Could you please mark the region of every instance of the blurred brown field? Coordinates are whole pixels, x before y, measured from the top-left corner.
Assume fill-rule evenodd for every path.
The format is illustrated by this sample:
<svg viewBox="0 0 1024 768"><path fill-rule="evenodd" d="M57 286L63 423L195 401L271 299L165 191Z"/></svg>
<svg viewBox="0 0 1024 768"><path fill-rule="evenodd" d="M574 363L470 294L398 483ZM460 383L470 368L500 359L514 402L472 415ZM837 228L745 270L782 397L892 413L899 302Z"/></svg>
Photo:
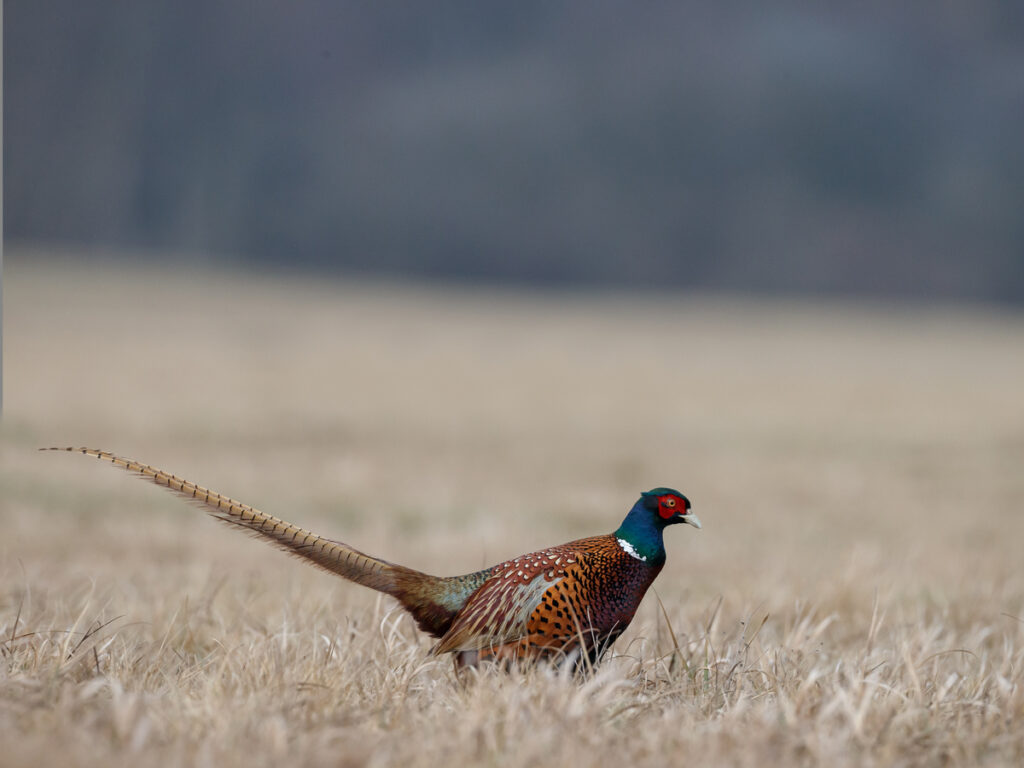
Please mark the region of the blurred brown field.
<svg viewBox="0 0 1024 768"><path fill-rule="evenodd" d="M15 250L6 260L4 295L4 419L0 452L0 718L1 764L372 764L623 764L1010 763L1024 756L1024 518L1024 315L996 309L754 299L665 292L586 294L424 286L134 266L128 259L81 263L70 257ZM676 486L690 497L705 528L667 531L668 566L597 678L582 683L539 672L494 675L464 687L388 600L308 567L217 523L176 499L82 456L38 453L49 444L95 446L151 463L363 550L431 573L458 574L546 545L614 529L642 489Z"/></svg>

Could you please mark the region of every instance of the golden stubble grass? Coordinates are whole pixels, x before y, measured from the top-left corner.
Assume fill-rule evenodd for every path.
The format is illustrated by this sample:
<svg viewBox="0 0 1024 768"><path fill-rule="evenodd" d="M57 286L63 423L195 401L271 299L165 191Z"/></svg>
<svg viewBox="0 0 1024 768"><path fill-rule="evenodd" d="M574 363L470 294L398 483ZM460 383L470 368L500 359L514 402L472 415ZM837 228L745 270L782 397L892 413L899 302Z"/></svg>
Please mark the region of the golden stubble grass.
<svg viewBox="0 0 1024 768"><path fill-rule="evenodd" d="M0 764L141 765L799 765L1011 765L1024 761L1024 521L1024 317L992 310L758 301L667 294L566 296L289 279L134 267L122 260L89 267L16 250L5 263L5 410L0 456ZM36 453L47 444L93 444L147 461L375 554L432 572L459 573L549 544L613 529L641 488L676 485L691 497L705 528L668 531L669 563L611 658L585 681L544 670L482 673L461 682L389 600L316 571L211 520L176 499L84 457Z"/></svg>

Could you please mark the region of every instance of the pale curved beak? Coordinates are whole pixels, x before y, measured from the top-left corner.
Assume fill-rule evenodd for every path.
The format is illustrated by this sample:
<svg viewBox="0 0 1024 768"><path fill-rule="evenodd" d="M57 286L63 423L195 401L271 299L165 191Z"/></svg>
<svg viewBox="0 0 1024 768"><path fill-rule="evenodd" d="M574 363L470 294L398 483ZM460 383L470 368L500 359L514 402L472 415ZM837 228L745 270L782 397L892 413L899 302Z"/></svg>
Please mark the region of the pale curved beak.
<svg viewBox="0 0 1024 768"><path fill-rule="evenodd" d="M682 516L681 522L689 524L693 526L698 529L702 529L702 525L699 518L691 512L686 514Z"/></svg>

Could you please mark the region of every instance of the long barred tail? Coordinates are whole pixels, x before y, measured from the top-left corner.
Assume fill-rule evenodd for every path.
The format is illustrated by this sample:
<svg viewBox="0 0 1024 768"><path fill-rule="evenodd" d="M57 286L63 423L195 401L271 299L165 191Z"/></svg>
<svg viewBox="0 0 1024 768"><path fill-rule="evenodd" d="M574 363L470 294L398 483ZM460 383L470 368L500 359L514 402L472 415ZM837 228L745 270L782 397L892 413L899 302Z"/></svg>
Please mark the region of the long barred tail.
<svg viewBox="0 0 1024 768"><path fill-rule="evenodd" d="M190 500L202 504L215 518L240 526L292 554L305 559L324 569L354 582L393 596L410 612L422 630L436 637L446 634L454 617L470 596L489 576L490 570L452 577L438 577L367 555L341 542L325 538L240 502L151 466L101 450L85 448L53 447L39 450L76 452L108 462L169 489Z"/></svg>
<svg viewBox="0 0 1024 768"><path fill-rule="evenodd" d="M165 487L192 501L205 505L213 516L226 522L238 525L267 540L290 553L308 560L322 568L357 583L401 598L411 582L446 581L362 553L343 543L327 539L235 500L151 466L101 450L87 448L53 447L39 450L76 452L108 462Z"/></svg>

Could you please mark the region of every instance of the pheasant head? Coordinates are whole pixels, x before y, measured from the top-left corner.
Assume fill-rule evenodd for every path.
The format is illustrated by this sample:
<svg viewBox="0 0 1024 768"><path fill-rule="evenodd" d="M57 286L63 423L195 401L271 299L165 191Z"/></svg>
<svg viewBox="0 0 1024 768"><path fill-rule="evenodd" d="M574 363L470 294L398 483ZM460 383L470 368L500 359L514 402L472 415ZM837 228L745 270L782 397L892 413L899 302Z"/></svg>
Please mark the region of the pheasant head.
<svg viewBox="0 0 1024 768"><path fill-rule="evenodd" d="M625 551L635 558L656 566L664 563L666 555L663 542L663 531L666 526L681 523L689 524L701 529L700 519L692 513L690 501L678 491L670 488L660 487L642 493L614 535Z"/></svg>

